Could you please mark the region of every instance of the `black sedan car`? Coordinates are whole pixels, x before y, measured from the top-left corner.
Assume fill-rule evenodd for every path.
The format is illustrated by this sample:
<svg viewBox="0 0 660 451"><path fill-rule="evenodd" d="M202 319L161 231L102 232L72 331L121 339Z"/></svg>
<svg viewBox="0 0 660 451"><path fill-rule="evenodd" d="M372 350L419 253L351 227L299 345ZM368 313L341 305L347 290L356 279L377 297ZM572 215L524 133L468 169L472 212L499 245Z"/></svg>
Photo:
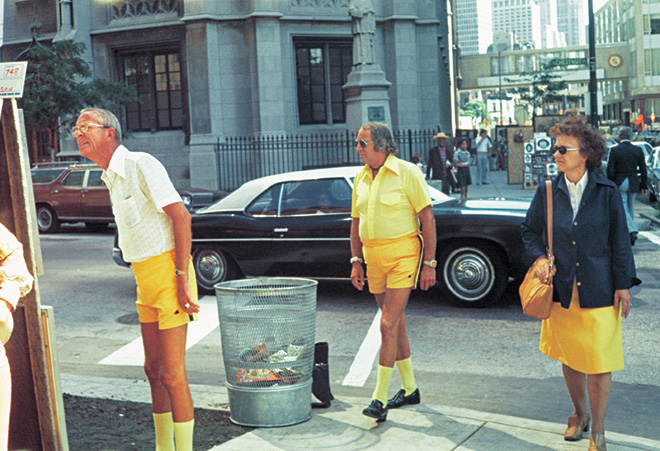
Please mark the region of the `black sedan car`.
<svg viewBox="0 0 660 451"><path fill-rule="evenodd" d="M212 292L215 283L250 276L267 276L306 277L316 279L348 279L350 275L350 248L349 241L352 180L360 167L343 167L292 172L265 177L248 182L218 202L193 214L192 226L193 244L193 258L199 286L203 292ZM439 295L443 298L463 305L484 306L500 298L511 277L519 279L526 273L519 261L523 251L520 227L530 200L482 199L460 200L445 195L429 186L438 232L437 250Z"/></svg>

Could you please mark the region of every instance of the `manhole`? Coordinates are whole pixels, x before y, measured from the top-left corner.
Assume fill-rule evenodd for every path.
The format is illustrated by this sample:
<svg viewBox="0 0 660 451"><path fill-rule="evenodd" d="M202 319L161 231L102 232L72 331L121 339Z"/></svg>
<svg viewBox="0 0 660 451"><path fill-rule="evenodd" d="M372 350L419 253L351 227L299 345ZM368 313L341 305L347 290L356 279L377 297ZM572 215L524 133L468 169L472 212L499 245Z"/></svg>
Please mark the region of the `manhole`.
<svg viewBox="0 0 660 451"><path fill-rule="evenodd" d="M120 317L116 319L116 322L127 325L139 325L139 317L137 312L127 314Z"/></svg>

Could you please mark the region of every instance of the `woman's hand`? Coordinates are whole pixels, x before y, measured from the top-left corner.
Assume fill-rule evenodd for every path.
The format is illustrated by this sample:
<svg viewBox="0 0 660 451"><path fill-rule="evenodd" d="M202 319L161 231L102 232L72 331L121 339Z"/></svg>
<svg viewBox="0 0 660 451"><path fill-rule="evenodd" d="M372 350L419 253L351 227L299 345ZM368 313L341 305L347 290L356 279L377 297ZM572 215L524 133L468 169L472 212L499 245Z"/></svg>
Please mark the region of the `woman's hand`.
<svg viewBox="0 0 660 451"><path fill-rule="evenodd" d="M541 255L534 264L537 265L536 275L542 283L550 285L552 282L552 278L550 274L550 261L545 255ZM556 266L553 265L552 270L552 276L556 275Z"/></svg>
<svg viewBox="0 0 660 451"><path fill-rule="evenodd" d="M620 313L623 318L627 318L630 311L631 305L631 297L629 289L615 289L613 308L617 311L621 308Z"/></svg>

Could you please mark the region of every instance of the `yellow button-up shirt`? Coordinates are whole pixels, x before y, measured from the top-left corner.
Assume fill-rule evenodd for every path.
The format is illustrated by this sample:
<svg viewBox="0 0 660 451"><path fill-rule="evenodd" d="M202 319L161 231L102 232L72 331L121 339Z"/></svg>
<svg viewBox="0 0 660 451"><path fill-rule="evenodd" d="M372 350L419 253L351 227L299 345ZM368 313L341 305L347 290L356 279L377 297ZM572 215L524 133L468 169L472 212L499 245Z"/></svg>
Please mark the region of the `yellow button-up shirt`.
<svg viewBox="0 0 660 451"><path fill-rule="evenodd" d="M359 235L361 240L382 240L398 238L419 232L419 226L418 212L432 203L423 173L413 164L389 155L374 180L371 168L367 165L359 171L354 180L352 199L352 217L360 219L359 228Z"/></svg>

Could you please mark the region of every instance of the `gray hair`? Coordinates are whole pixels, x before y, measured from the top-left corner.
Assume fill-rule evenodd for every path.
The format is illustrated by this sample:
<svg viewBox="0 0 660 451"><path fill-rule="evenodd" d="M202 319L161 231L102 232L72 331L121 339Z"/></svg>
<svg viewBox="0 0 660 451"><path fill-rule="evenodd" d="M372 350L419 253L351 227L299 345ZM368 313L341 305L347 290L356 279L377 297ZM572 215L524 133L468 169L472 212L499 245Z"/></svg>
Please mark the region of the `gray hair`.
<svg viewBox="0 0 660 451"><path fill-rule="evenodd" d="M103 125L104 127L111 128L115 130L115 138L117 142L121 142L122 135L121 126L119 121L115 115L111 112L107 110L98 108L86 108L80 111L80 115L87 113L93 113L99 116L100 121L100 125Z"/></svg>
<svg viewBox="0 0 660 451"><path fill-rule="evenodd" d="M624 126L619 129L619 139L625 139L629 140L631 138L632 134L632 129L629 127Z"/></svg>
<svg viewBox="0 0 660 451"><path fill-rule="evenodd" d="M397 146L388 127L384 124L375 122L365 124L361 127L362 129L369 130L371 134L371 138L374 143L375 150L379 152L384 152L390 155L395 155L398 151Z"/></svg>

